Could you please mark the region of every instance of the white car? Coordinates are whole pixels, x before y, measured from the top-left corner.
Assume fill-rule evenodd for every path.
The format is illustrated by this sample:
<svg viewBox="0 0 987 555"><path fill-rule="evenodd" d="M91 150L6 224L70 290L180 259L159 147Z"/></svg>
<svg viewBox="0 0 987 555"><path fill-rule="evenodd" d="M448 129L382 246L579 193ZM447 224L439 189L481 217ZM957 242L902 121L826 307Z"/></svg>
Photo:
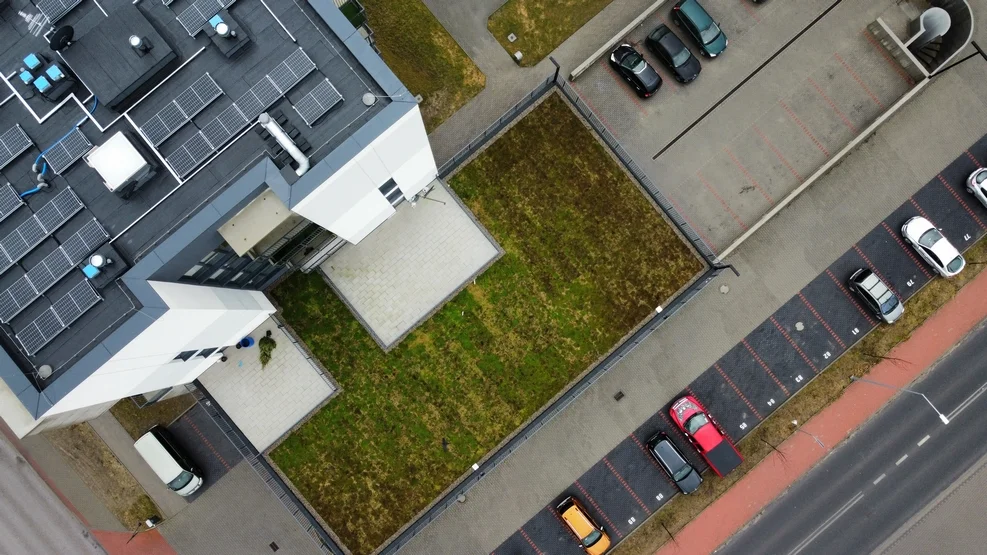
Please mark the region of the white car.
<svg viewBox="0 0 987 555"><path fill-rule="evenodd" d="M967 181L966 187L967 191L974 195L981 204L987 207L987 168L979 168L970 175Z"/></svg>
<svg viewBox="0 0 987 555"><path fill-rule="evenodd" d="M930 221L922 217L916 216L906 221L901 229L904 239L911 244L922 258L936 269L936 271L944 277L951 277L957 275L966 265L965 260L955 247L950 243Z"/></svg>

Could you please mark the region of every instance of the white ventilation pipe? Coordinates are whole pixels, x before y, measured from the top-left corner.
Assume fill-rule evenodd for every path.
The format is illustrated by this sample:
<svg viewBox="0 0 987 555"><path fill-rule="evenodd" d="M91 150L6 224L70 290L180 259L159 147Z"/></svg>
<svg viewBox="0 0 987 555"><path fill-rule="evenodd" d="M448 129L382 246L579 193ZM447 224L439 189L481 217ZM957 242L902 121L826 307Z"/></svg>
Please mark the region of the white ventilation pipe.
<svg viewBox="0 0 987 555"><path fill-rule="evenodd" d="M277 142L289 153L296 162L298 167L295 171L296 175L301 176L305 174L310 168L309 158L302 153L302 152L276 121L275 121L265 112L258 117L259 124L274 137Z"/></svg>

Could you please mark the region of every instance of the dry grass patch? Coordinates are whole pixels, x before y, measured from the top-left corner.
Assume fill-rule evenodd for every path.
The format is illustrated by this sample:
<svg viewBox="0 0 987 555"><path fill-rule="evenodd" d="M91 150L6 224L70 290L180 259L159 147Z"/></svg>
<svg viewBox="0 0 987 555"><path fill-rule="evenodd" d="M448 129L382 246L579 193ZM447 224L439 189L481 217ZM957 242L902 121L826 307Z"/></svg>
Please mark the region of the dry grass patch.
<svg viewBox="0 0 987 555"><path fill-rule="evenodd" d="M195 400L191 394L185 394L180 396L172 398L149 405L143 408L138 408L130 398L122 399L112 406L110 411L135 441L155 425L168 426L195 404Z"/></svg>
<svg viewBox="0 0 987 555"><path fill-rule="evenodd" d="M563 42L614 0L509 0L488 19L488 29L510 54L520 50L523 54L521 66L531 66L535 65L557 48ZM512 32L518 39L512 44L507 38Z"/></svg>

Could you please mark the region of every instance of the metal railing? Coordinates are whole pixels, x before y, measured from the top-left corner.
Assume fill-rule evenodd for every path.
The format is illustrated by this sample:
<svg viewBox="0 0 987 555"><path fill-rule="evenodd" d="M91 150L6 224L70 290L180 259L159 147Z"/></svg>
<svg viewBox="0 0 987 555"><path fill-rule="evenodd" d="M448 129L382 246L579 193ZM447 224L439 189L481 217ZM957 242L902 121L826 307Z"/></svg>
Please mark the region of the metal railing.
<svg viewBox="0 0 987 555"><path fill-rule="evenodd" d="M294 334L293 330L282 321L276 313L270 316L277 326L289 339L297 350L304 356L306 360L313 369L331 389L334 394L339 386L330 378L328 374L310 352L303 342Z"/></svg>

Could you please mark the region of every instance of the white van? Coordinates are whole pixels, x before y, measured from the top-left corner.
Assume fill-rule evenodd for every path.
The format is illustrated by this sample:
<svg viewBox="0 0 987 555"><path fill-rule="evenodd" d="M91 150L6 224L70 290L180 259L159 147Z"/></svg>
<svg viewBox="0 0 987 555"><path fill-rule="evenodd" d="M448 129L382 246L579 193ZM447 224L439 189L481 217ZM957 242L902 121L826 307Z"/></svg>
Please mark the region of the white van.
<svg viewBox="0 0 987 555"><path fill-rule="evenodd" d="M155 426L137 440L134 445L137 451L157 475L169 488L181 496L188 496L198 490L204 481L201 475L201 471L181 452L168 435L167 431L160 426Z"/></svg>

